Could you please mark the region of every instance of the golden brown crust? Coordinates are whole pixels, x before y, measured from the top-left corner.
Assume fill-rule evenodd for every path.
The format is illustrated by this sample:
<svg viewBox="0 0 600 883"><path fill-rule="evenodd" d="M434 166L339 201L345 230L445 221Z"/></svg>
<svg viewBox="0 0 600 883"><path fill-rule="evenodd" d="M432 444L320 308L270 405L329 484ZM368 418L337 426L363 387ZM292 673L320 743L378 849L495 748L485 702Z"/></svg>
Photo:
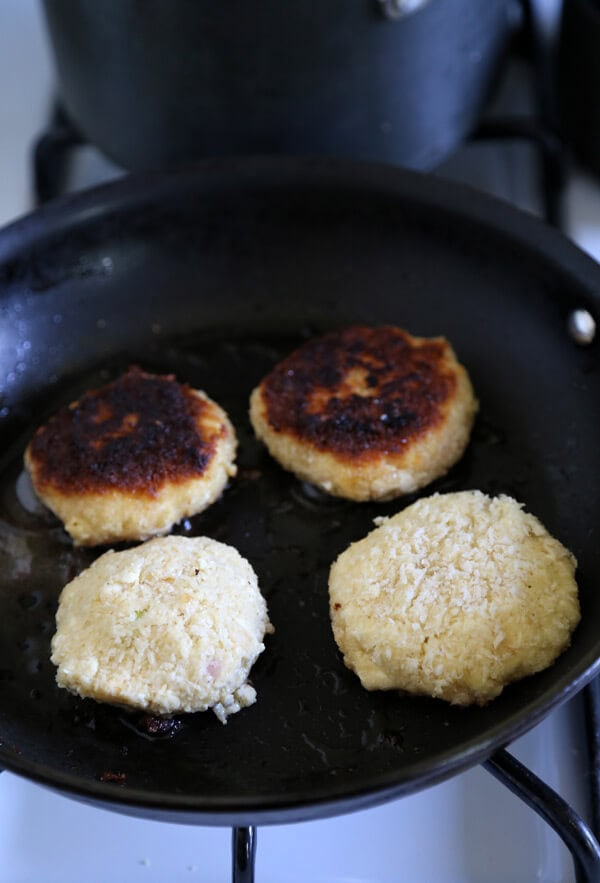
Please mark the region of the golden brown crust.
<svg viewBox="0 0 600 883"><path fill-rule="evenodd" d="M250 416L255 432L278 462L304 480L312 482L332 494L359 501L389 499L419 489L445 473L461 457L468 442L477 404L468 375L445 338L419 338L391 325L378 328L354 326L313 339L279 363L251 394Z"/></svg>
<svg viewBox="0 0 600 883"><path fill-rule="evenodd" d="M450 345L442 338L428 339L416 338L399 328L388 326L375 328L352 326L309 341L277 365L261 384L267 420L274 431L291 435L312 445L321 451L330 451L340 458L367 459L398 451L440 423L443 417L443 406L456 391L456 375L449 363Z"/></svg>
<svg viewBox="0 0 600 883"><path fill-rule="evenodd" d="M41 489L50 488L65 494L118 490L153 496L165 482L180 482L205 473L223 429L204 425L203 417L208 404L188 386L177 383L172 375L152 375L132 366L124 375L104 387L86 392L79 400L61 409L38 429L28 448L27 459L34 465L36 486Z"/></svg>
<svg viewBox="0 0 600 883"><path fill-rule="evenodd" d="M203 392L178 383L170 375L156 376L134 368L113 383L87 393L52 417L36 433L25 453L25 464L36 492L44 504L62 520L76 545L96 545L127 540L138 540L165 533L181 519L200 513L220 496L229 478L235 474L236 435L226 413Z"/></svg>

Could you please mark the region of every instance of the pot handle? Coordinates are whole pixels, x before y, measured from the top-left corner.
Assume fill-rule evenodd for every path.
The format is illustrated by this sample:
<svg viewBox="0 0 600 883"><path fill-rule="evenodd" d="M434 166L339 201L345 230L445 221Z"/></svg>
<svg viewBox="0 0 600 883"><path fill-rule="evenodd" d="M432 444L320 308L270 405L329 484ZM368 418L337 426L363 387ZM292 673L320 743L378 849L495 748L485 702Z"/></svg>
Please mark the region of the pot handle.
<svg viewBox="0 0 600 883"><path fill-rule="evenodd" d="M401 19L425 6L431 0L378 0L382 12L385 17L391 20L396 20Z"/></svg>

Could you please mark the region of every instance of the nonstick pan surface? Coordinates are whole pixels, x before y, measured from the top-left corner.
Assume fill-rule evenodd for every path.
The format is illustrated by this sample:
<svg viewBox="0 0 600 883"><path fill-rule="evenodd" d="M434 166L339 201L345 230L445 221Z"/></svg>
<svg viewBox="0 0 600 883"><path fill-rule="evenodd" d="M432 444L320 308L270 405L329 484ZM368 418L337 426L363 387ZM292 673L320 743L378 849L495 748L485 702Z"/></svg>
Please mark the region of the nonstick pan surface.
<svg viewBox="0 0 600 883"><path fill-rule="evenodd" d="M569 312L582 306L599 316L600 269L573 246L541 224L497 202L429 177L378 167L318 160L211 161L186 170L135 177L55 203L0 233L0 381L3 391L0 414L0 765L90 802L145 816L210 824L272 823L320 817L373 805L435 783L483 759L530 728L596 674L600 652L600 381L598 343L579 348L566 332ZM354 504L319 495L279 468L253 437L247 416L248 394L274 362L310 335L352 322L398 324L418 335L447 335L471 375L481 405L472 441L464 458L448 475L421 493L470 489L514 495L576 554L583 617L570 647L549 670L513 685L485 708L457 708L435 700L364 691L337 651L328 620L327 578L330 565L341 550L370 531L375 517L396 512L416 497L385 504ZM276 630L252 672L259 701L221 725L211 712L184 717L176 734L161 738L140 733L138 717L57 690L48 651L61 587L102 551L74 549L57 521L35 506L22 480L22 449L40 421L85 389L105 382L133 362L203 388L229 411L240 438L239 474L216 505L175 529L188 535L205 534L235 545L256 569Z"/></svg>

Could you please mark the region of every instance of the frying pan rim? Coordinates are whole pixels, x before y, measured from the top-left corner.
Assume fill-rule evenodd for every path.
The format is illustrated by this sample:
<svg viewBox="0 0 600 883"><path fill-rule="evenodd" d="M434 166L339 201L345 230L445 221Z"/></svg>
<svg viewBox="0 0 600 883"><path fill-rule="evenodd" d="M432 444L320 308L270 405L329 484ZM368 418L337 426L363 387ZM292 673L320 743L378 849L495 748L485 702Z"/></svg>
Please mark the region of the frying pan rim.
<svg viewBox="0 0 600 883"><path fill-rule="evenodd" d="M279 794L261 795L258 809L256 797L204 798L200 807L196 796L170 795L138 789L120 789L117 785L99 780L83 780L77 776L54 771L48 776L45 765L9 753L0 746L0 772L4 769L73 799L101 804L116 811L140 817L158 817L178 823L218 826L271 825L322 819L374 807L436 785L486 760L498 750L506 747L540 723L549 713L573 697L591 680L600 674L600 657L560 689L549 704L547 693L531 706L527 715L518 712L489 730L485 741L475 738L465 743L460 751L452 750L439 754L434 768L428 759L411 766L411 777L404 779L384 773L370 777L368 787L332 789L330 783L309 800ZM518 720L506 737L512 717Z"/></svg>
<svg viewBox="0 0 600 883"><path fill-rule="evenodd" d="M383 193L456 214L449 206L460 206L460 216L517 243L577 283L582 292L582 302L589 298L597 307L600 303L592 276L598 272L596 263L574 244L536 218L494 198L461 185L425 174L378 164L308 157L232 157L207 160L170 170L136 173L58 200L19 219L0 231L0 267L50 238L110 213L141 206L194 181L220 180L225 172L231 185L277 189L286 183L297 186L308 183L315 188L326 185L367 194ZM81 779L19 756L0 745L0 763L8 770L80 799L98 801L122 811L161 811L163 815L178 814L209 824L247 824L249 819L272 823L322 817L369 806L431 786L481 761L533 727L554 708L571 698L600 671L600 645L583 656L569 672L533 701L488 730L485 740L475 738L448 752L439 754L432 771L431 759L412 765L409 780L385 772L369 779L369 786L338 794L329 782L324 794L317 793L309 802L304 798L298 806L280 794L249 799L247 809L245 798L227 799L205 798L117 788L112 784Z"/></svg>
<svg viewBox="0 0 600 883"><path fill-rule="evenodd" d="M164 192L172 193L177 183L184 190L195 177L205 183L213 178L217 183L224 174L237 185L254 183L263 190L268 173L275 175L274 188L280 187L282 177L286 183L308 181L314 186L330 184L359 192L408 198L428 207L437 207L448 213L448 206L460 205L460 215L487 227L520 245L524 244L550 265L577 278L600 308L600 292L586 276L598 270L597 262L572 241L541 219L526 211L467 185L428 173L382 164L337 158L305 156L261 156L211 158L172 168L130 173L111 181L56 198L0 228L0 266L22 252L26 241L31 245L108 213L140 205Z"/></svg>

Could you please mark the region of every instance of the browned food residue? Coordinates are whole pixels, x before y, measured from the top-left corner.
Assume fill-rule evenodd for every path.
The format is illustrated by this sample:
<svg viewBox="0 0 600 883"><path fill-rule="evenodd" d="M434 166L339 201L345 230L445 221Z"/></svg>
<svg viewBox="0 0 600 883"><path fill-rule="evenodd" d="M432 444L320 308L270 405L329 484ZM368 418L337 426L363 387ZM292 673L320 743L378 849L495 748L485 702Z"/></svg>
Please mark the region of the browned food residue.
<svg viewBox="0 0 600 883"><path fill-rule="evenodd" d="M141 717L138 723L138 727L140 731L147 735L157 737L170 737L174 735L181 729L182 725L181 720L177 718L163 718L150 714L146 714Z"/></svg>
<svg viewBox="0 0 600 883"><path fill-rule="evenodd" d="M106 783L125 784L127 779L127 775L122 772L105 771L98 776L100 782Z"/></svg>
<svg viewBox="0 0 600 883"><path fill-rule="evenodd" d="M443 418L443 404L455 393L456 376L448 365L452 350L444 339L416 339L399 328L388 326L373 328L353 326L311 340L280 362L264 380L262 386L268 421L275 431L288 433L314 445L319 450L355 457L385 452L397 452L408 442L435 426Z"/></svg>

